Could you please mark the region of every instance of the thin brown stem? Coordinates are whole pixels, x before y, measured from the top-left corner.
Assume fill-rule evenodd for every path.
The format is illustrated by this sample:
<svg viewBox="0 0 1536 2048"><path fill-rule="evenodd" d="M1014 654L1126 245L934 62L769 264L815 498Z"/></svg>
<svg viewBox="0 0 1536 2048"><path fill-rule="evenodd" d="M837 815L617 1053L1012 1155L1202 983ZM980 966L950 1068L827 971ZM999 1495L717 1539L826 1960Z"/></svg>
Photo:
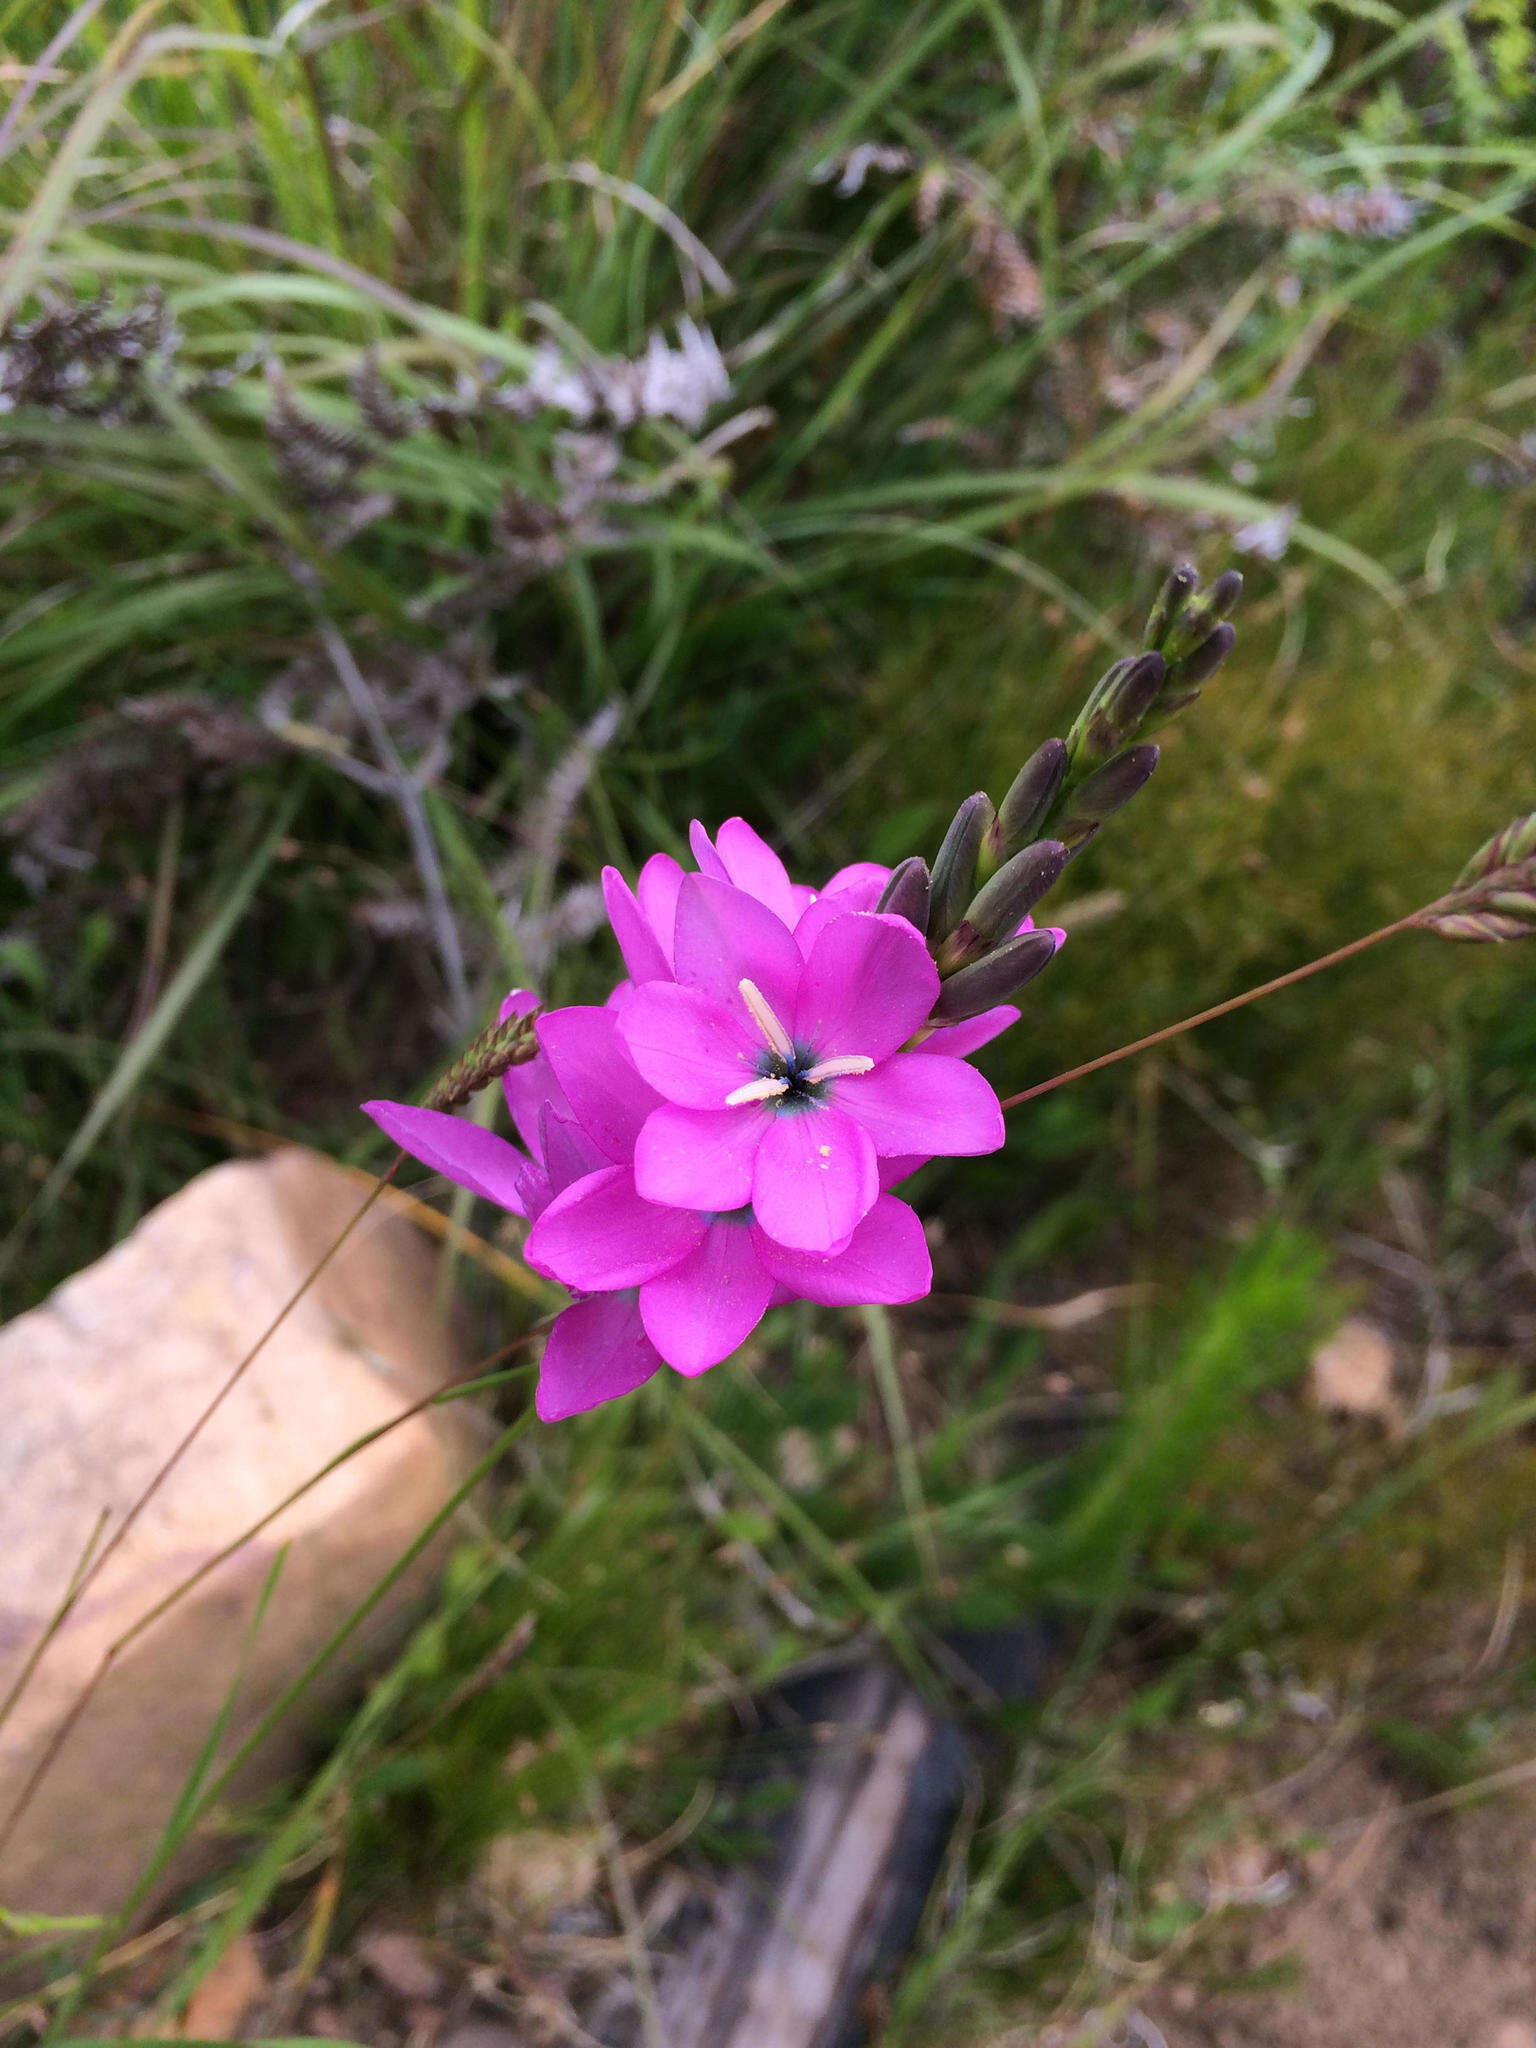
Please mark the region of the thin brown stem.
<svg viewBox="0 0 1536 2048"><path fill-rule="evenodd" d="M0 1706L0 1725L13 1708L37 1664L69 1617L80 1598L97 1544L110 1517L110 1508L102 1508L63 1595L47 1621L33 1650Z"/></svg>
<svg viewBox="0 0 1536 2048"><path fill-rule="evenodd" d="M70 1590L69 1605L76 1605L126 1538L138 1519L276 1332L379 1199L407 1156L402 1149L372 1188L363 1203L258 1337L130 1506L122 1522L91 1559ZM51 1623L34 1644L0 1707L1 1729L31 1680L56 1629ZM21 1800L0 1826L1 1849L33 1789L30 1780Z"/></svg>
<svg viewBox="0 0 1536 2048"><path fill-rule="evenodd" d="M1008 1110L1178 1036L1297 983L1362 952L1388 938L1416 926L1433 904L1415 911L1306 964L1232 998L1039 1083L1002 1101L1001 1109Z"/></svg>

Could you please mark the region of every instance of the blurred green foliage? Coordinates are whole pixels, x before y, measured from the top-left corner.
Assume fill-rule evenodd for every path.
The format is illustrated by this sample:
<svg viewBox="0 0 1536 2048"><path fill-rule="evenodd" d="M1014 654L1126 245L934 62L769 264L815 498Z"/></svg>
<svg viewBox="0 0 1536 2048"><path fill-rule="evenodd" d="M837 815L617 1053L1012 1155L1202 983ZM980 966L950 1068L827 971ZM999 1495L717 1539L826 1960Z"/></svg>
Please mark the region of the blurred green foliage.
<svg viewBox="0 0 1536 2048"><path fill-rule="evenodd" d="M987 3L923 7L890 24L867 5L705 14L691 44L656 0L593 20L465 3L366 27L227 2L215 8L17 14L18 56L62 36L54 68L8 118L0 188L15 233L0 292L22 332L47 295L105 288L120 312L153 280L177 338L116 411L16 377L0 510L13 612L0 647L0 807L66 856L6 938L4 1116L17 1166L50 1161L224 894L232 824L254 844L297 760L210 773L193 746L173 849L158 838L166 799L129 770L70 792L124 699L172 691L248 711L295 663L312 680L317 617L333 619L376 668L446 654L478 701L456 718L430 813L481 1005L521 968L504 871L579 732L611 700L621 727L523 903L673 843L688 815L751 814L810 876L842 858L928 849L966 788L1000 789L1136 630L1163 563L1179 552L1219 567L1233 530L1291 534L1282 562L1253 557L1239 656L1170 741L1158 779L1070 877L1126 899L1042 980L999 1071L1021 1080L1181 1013L1408 907L1527 796L1525 334L1534 149L1482 15L1193 4L1151 19L1111 6L1018 15ZM146 1077L199 1112L335 1138L359 1087L410 1088L445 1042L431 946L378 937L370 908L420 895L396 806L333 772L301 702L292 716L315 771L242 946L211 971ZM1424 941L1226 1025L1198 1049L1291 1116L1324 1074L1364 1100L1464 995L1505 1002L1521 967L1431 956ZM519 418L485 396L544 348L634 354L688 308L720 338L746 435L713 455L667 418L611 434L623 495L575 517L554 413ZM186 1170L188 1139L143 1116L115 1124L65 1199L98 1240ZM402 438L374 432L360 376L391 405L429 409ZM571 948L552 973L556 994L593 989L602 970ZM158 949L152 910L170 858L173 886ZM33 1251L27 1293L58 1269Z"/></svg>
<svg viewBox="0 0 1536 2048"><path fill-rule="evenodd" d="M0 0L9 60L38 66L0 117L0 394L0 832L0 1165L7 1190L6 1309L35 1297L252 1128L369 1158L355 1100L416 1091L465 1033L401 807L325 667L321 627L335 624L431 773L422 806L478 1012L536 959L557 1000L600 994L609 942L539 925L598 874L741 810L811 879L846 859L931 853L958 798L1006 784L1126 646L1174 557L1248 575L1237 655L1166 740L1157 777L1068 874L1069 941L990 1071L1021 1087L1359 934L1442 888L1476 844L1532 800L1533 193L1528 28L1509 5L1292 4L820 0L777 8L477 0L360 12L250 0L90 8ZM516 1488L464 1547L424 1628L308 1785L251 1821L257 1853L200 1959L322 1856L346 1866L345 1928L379 1896L464 1871L485 1835L528 1815L588 1816L595 1781L642 1836L686 1811L724 1700L857 1629L881 1634L940 1695L932 1621L995 1622L1042 1598L1088 1623L1060 1695L1020 1722L962 1894L896 2003L889 2041L985 2039L990 2016L1067 1965L1108 1974L1052 1816L1099 1827L1132 1732L1178 1718L1213 1662L1274 1636L1320 1661L1428 1594L1468 1598L1496 1572L1528 1474L1515 1389L1407 1447L1336 1443L1293 1399L1311 1336L1338 1304L1320 1231L1373 1209L1383 1168L1412 1170L1452 1271L1476 1269L1529 1146L1536 1045L1525 956L1409 939L1019 1117L1003 1157L931 1173L946 1322L902 1322L922 1525L891 1474L890 1426L851 1322L782 1314L742 1363L519 1444ZM698 425L649 416L573 447L565 418L506 402L520 378L632 360L686 316L718 339L732 389ZM1042 1434L1048 1336L990 1311L1127 1276L1162 1290L1077 1359L1098 1409ZM1127 1613L1158 1617L1160 1657L1102 1705L1091 1692ZM522 1311L471 1272L465 1287L488 1350ZM106 300L47 363L36 322ZM531 1613L532 1645L492 1683L485 1663ZM1414 1752L1444 1778L1468 1745L1453 1731ZM148 360L112 354L125 315L148 321ZM1048 1926L1040 1967L1013 1947L1021 1912ZM742 1545L791 1597L767 1600Z"/></svg>

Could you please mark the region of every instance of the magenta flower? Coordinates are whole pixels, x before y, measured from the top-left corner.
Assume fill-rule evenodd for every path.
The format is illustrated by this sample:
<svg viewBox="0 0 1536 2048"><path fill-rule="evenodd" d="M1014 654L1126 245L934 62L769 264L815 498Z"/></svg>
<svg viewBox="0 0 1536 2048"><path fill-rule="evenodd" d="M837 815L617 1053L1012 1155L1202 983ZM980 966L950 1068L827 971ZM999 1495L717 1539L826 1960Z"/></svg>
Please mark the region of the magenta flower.
<svg viewBox="0 0 1536 2048"><path fill-rule="evenodd" d="M629 974L603 1008L570 1007L539 1018L537 1058L508 1070L503 1087L522 1148L454 1115L381 1100L364 1105L379 1126L417 1159L528 1222L527 1261L576 1296L550 1328L540 1367L536 1412L550 1422L635 1390L665 1364L686 1375L702 1373L740 1347L772 1304L796 1298L835 1306L917 1300L932 1282L920 1219L888 1190L933 1156L992 1151L1004 1135L995 1094L964 1060L1019 1016L1008 1003L957 1025L928 1025L939 979L921 935L902 918L874 912L889 871L868 862L839 871L821 893L791 883L781 861L743 820L731 819L712 842L697 824L690 835L701 872L690 875L666 855L648 861L634 892L610 869L604 891ZM513 991L502 1017L536 1007L528 991Z"/></svg>
<svg viewBox="0 0 1536 2048"><path fill-rule="evenodd" d="M840 1304L917 1300L931 1285L931 1266L920 1222L910 1207L884 1195L837 1254L806 1255L775 1244L746 1215L707 1216L647 1202L636 1192L630 1159L643 1118L660 1100L630 1064L609 1010L570 1007L539 1020L540 1056L506 1075L506 1094L528 1153L461 1117L378 1099L363 1106L395 1143L449 1178L532 1223L525 1254L535 1268L582 1297L557 1318L544 1347L535 1405L541 1420L556 1421L635 1390L665 1362L686 1375L701 1373L739 1348L776 1298ZM532 998L519 990L503 1005L503 1016L532 1008Z"/></svg>
<svg viewBox="0 0 1536 2048"><path fill-rule="evenodd" d="M650 981L633 988L618 1007L619 1030L636 1068L664 1100L644 1121L634 1155L636 1185L646 1200L685 1209L728 1213L750 1205L761 1230L782 1247L829 1253L845 1245L880 1193L879 1160L988 1152L1003 1144L1002 1116L990 1085L959 1057L902 1050L925 1024L939 989L939 977L920 934L902 918L837 908L821 918L806 954L779 918L744 890L698 874L679 884L674 933L674 981Z"/></svg>
<svg viewBox="0 0 1536 2048"><path fill-rule="evenodd" d="M835 872L821 892L791 882L782 861L744 819L727 819L712 842L697 820L690 828L690 841L700 873L730 884L756 899L807 944L832 910L873 910L891 870L874 863L856 863ZM646 862L633 891L614 867L604 868L602 882L609 917L631 978L636 982L671 978L677 901L685 872L673 857L659 853ZM813 920L806 915L817 904L824 906Z"/></svg>

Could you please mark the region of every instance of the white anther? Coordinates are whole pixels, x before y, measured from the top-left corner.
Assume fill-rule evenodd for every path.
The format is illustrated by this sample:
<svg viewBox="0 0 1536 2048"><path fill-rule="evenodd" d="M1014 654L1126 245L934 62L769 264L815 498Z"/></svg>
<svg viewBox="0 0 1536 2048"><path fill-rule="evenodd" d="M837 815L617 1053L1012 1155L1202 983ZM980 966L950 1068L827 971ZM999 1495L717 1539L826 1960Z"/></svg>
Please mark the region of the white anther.
<svg viewBox="0 0 1536 2048"><path fill-rule="evenodd" d="M725 1099L726 1106L740 1106L747 1103L772 1100L789 1092L789 1082L784 1078L766 1077L745 1084L729 1093Z"/></svg>
<svg viewBox="0 0 1536 2048"><path fill-rule="evenodd" d="M794 1050L793 1042L758 987L750 979L743 979L738 984L739 992L748 1010L770 1049L782 1059L789 1060L793 1058Z"/></svg>
<svg viewBox="0 0 1536 2048"><path fill-rule="evenodd" d="M876 1063L871 1057L858 1055L833 1056L820 1062L808 1069L802 1078L805 1083L813 1084L839 1077L866 1073L872 1070Z"/></svg>

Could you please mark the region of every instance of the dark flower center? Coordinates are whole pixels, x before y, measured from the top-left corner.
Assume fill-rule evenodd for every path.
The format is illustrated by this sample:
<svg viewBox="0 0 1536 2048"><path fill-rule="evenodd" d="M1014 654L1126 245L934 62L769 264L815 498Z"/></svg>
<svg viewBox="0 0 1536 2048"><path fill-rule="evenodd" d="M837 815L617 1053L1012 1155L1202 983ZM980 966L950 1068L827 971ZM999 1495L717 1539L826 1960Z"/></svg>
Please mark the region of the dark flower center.
<svg viewBox="0 0 1536 2048"><path fill-rule="evenodd" d="M814 1050L800 1042L795 1042L789 1055L784 1056L765 1046L756 1056L756 1071L759 1078L785 1081L787 1093L775 1099L774 1106L780 1109L805 1108L822 1101L827 1084L807 1078L818 1062Z"/></svg>

